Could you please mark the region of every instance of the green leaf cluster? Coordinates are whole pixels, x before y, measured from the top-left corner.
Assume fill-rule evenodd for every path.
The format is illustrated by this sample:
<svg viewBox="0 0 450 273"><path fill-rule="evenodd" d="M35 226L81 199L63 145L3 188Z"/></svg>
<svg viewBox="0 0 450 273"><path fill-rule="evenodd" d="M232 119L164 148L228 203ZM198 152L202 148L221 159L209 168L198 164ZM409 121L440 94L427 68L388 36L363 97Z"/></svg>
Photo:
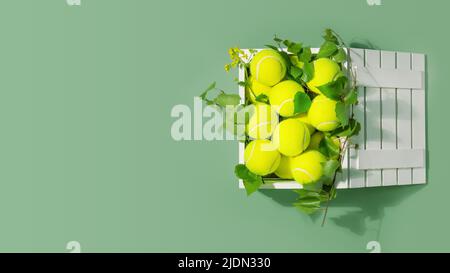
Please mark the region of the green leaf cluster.
<svg viewBox="0 0 450 273"><path fill-rule="evenodd" d="M242 179L248 196L249 195L250 195L258 190L263 183L263 178L260 176L253 173L243 164L239 164L235 166L235 173L238 178Z"/></svg>
<svg viewBox="0 0 450 273"><path fill-rule="evenodd" d="M341 171L342 149L349 138L359 133L361 126L354 116L353 108L358 102L358 91L355 86L354 75L345 68L351 66L351 60L347 53L347 47L340 36L331 29L326 29L322 36L324 40L316 54L312 52L311 47L302 42L279 38L275 36L273 45L266 45L266 47L278 51L285 61L287 69L286 79L294 80L304 87L307 92L298 92L294 99L294 114L301 114L307 113L316 94L310 91L307 84L314 76L314 61L320 58L330 58L340 65L341 71L332 82L318 87L322 94L336 102L336 115L340 122L340 127L331 132L325 132L318 149L327 159L323 164L324 175L315 183L321 188L297 190L298 198L293 204L298 209L308 214L314 213L321 209L324 202L328 202L336 197L335 181L337 173ZM236 94L229 94L217 88L214 81L199 97L208 105L215 105L222 109L230 105L240 107L244 107L252 102L248 98L242 105L240 96ZM249 88L249 61L257 51L249 50L250 57L243 51L238 48L231 48L229 52L232 62L224 67L227 71L235 67L244 69L246 81L235 80L239 86ZM234 171L237 177L243 181L248 196L258 190L264 183L264 177L254 174L243 164L237 164ZM262 94L255 97L255 101L263 103L270 103L267 95ZM216 96L210 95L216 90ZM245 143L249 141L246 136ZM340 138L340 143L335 139Z"/></svg>

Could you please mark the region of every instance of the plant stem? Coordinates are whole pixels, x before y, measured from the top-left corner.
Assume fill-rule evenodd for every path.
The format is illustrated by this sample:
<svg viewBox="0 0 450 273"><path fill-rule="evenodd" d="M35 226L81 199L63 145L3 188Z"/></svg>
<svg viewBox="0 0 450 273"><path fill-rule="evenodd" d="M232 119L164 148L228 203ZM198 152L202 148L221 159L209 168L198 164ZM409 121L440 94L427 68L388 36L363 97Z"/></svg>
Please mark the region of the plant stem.
<svg viewBox="0 0 450 273"><path fill-rule="evenodd" d="M327 201L321 226L324 227L326 220L327 215L331 198L331 192L333 189L335 185L337 175L337 171L335 171L333 179L331 186L330 193L329 191ZM347 150L349 137L346 137L343 144L342 143L342 148L341 153L339 157L339 161L342 167L342 161Z"/></svg>

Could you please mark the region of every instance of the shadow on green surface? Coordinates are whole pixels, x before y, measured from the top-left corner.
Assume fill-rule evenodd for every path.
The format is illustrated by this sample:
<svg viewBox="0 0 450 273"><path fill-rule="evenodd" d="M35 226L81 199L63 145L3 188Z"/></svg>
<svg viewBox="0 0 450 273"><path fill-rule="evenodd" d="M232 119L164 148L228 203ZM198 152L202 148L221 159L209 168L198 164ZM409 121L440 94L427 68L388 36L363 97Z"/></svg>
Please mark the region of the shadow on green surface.
<svg viewBox="0 0 450 273"><path fill-rule="evenodd" d="M375 229L378 238L380 232L382 221L385 214L385 210L396 206L408 197L421 190L425 185L411 185L409 186L400 186L367 188L342 190L338 191L338 197L330 203L329 212L326 225L334 224L340 227L345 228L354 233L359 235L363 235L370 229L374 229L373 226L369 227L367 223L371 221L378 222L378 226ZM262 194L272 199L281 205L294 209L291 204L296 200L297 194L290 190L259 190ZM381 49L366 39L355 38L348 44L352 48L375 49ZM430 159L428 147L428 119L426 122L426 165L430 166ZM428 57L425 60L425 90L428 90ZM324 214L318 213L310 217L315 224L319 224ZM428 91L426 95L425 111L427 112L428 106ZM426 181L429 181L429 168L426 168ZM333 208L341 208L338 213L332 212ZM368 123L373 125L373 122Z"/></svg>
<svg viewBox="0 0 450 273"><path fill-rule="evenodd" d="M336 199L330 202L329 213L327 224L333 223L337 226L345 228L354 233L360 235L364 235L368 229L367 221L378 221L379 225L376 231L378 234L385 213L385 209L396 206L408 197L412 195L424 187L424 185L412 185L410 186L400 186L372 188L356 189L340 190ZM290 190L259 190L262 194L272 199L283 206L292 207L292 203L296 198L297 194ZM323 215L319 213L311 217L312 221L319 224L317 220L321 220ZM333 208L347 208L337 215L335 211L332 212Z"/></svg>
<svg viewBox="0 0 450 273"><path fill-rule="evenodd" d="M359 38L355 38L350 41L349 46L351 48L371 49L378 49L380 48L369 41L370 40Z"/></svg>

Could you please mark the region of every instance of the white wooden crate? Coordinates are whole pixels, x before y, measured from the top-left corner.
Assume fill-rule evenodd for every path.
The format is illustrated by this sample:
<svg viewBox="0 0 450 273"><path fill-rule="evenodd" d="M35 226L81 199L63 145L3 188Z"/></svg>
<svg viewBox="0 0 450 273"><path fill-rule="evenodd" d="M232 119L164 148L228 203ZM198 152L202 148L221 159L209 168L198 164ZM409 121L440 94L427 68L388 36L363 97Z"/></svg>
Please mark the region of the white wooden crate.
<svg viewBox="0 0 450 273"><path fill-rule="evenodd" d="M360 134L352 139L354 145L349 149L343 162L343 172L338 176L337 188L341 189L401 185L426 184L426 153L425 58L424 54L398 52L363 49L351 49L350 54L358 85L359 95L359 103L354 109L356 119L362 124ZM288 181L280 179L267 179L262 188L273 189L298 189L303 187L294 181ZM244 164L244 144L239 142L239 163ZM245 98L245 87L239 87L239 93L243 102ZM239 70L239 79L243 82L245 75L244 70ZM244 188L243 181L239 180L239 187Z"/></svg>

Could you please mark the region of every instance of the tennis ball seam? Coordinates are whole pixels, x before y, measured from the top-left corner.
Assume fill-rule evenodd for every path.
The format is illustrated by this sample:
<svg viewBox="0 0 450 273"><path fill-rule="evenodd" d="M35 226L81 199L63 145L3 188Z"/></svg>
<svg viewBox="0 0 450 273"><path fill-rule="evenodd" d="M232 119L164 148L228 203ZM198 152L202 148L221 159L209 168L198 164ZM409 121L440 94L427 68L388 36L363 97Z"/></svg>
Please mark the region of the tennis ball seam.
<svg viewBox="0 0 450 273"><path fill-rule="evenodd" d="M325 121L323 122L319 122L321 123L317 124L317 128L319 128L319 127L331 124L337 124L340 122L336 121Z"/></svg>
<svg viewBox="0 0 450 273"><path fill-rule="evenodd" d="M293 173L296 171L299 171L308 176L311 181L314 181L314 177L308 172L304 169L302 168L294 168Z"/></svg>
<svg viewBox="0 0 450 273"><path fill-rule="evenodd" d="M309 134L309 129L302 123L304 129L304 133L302 147L302 152L305 148L305 145L307 137L307 131Z"/></svg>
<svg viewBox="0 0 450 273"><path fill-rule="evenodd" d="M279 162L278 163L280 162L278 161L282 159L277 157L277 159L273 161L271 165L270 170L273 170L274 168L275 163ZM275 170L276 172L276 169Z"/></svg>
<svg viewBox="0 0 450 273"><path fill-rule="evenodd" d="M281 110L285 104L290 102L294 102L294 99L290 98L289 98L285 100L278 106L278 112L281 112Z"/></svg>
<svg viewBox="0 0 450 273"><path fill-rule="evenodd" d="M258 123L258 124L254 126L249 129L248 134L250 134L250 132L253 132L260 127L267 125L275 125L275 123L273 122L261 122L263 123Z"/></svg>
<svg viewBox="0 0 450 273"><path fill-rule="evenodd" d="M259 80L259 74L260 66L263 61L267 59L274 59L278 61L280 60L277 57L273 56L268 55L270 56L265 56L259 60L257 64L256 65L256 73L255 77L258 82Z"/></svg>
<svg viewBox="0 0 450 273"><path fill-rule="evenodd" d="M250 152L249 157L248 157L246 162L250 162L251 159L253 155L254 151L256 145L254 143Z"/></svg>

